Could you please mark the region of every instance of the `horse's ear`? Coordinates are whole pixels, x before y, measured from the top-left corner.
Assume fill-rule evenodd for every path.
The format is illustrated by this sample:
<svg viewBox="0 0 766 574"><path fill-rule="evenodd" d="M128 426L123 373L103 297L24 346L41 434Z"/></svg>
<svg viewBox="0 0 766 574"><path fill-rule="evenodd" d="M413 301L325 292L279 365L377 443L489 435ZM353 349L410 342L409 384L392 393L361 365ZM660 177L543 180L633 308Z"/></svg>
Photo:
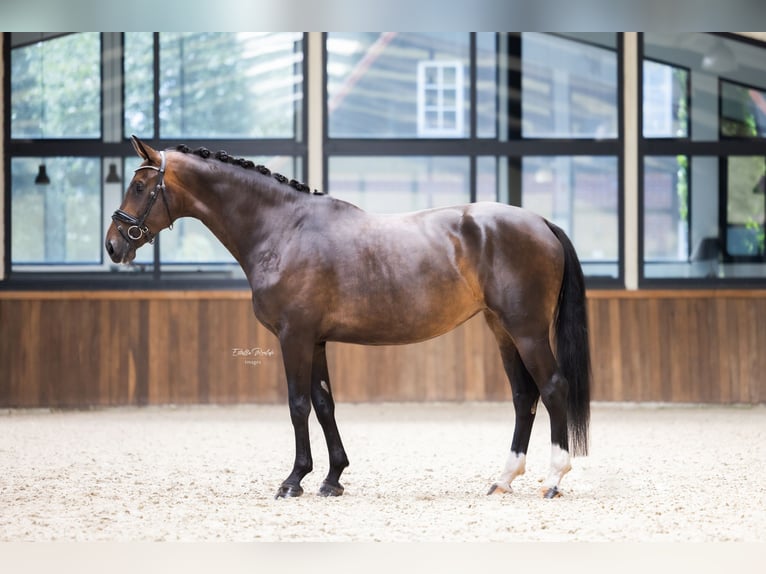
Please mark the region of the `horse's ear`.
<svg viewBox="0 0 766 574"><path fill-rule="evenodd" d="M132 134L131 139L134 149L139 157L150 162L159 164L161 160L159 153L150 146L144 143L136 136Z"/></svg>

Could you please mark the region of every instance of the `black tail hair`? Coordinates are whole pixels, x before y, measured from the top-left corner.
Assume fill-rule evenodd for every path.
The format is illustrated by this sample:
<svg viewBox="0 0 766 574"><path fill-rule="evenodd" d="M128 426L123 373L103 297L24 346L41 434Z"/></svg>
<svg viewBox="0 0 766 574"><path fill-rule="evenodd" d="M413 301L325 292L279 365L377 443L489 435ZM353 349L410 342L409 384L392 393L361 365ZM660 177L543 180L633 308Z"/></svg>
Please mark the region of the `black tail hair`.
<svg viewBox="0 0 766 574"><path fill-rule="evenodd" d="M565 259L563 279L560 291L555 323L556 343L556 358L562 374L568 382L568 407L567 411L569 446L570 453L574 456L588 454L588 447L590 412L590 391L591 369L585 284L582 269L574 247L564 231L551 222L546 222L563 247Z"/></svg>

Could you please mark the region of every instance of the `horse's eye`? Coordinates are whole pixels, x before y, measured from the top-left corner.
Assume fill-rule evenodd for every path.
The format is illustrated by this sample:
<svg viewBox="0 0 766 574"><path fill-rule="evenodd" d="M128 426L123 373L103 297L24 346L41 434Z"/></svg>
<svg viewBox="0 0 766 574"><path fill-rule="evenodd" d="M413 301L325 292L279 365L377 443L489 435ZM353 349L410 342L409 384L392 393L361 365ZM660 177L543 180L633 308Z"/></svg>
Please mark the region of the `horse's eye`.
<svg viewBox="0 0 766 574"><path fill-rule="evenodd" d="M138 194L142 194L144 190L144 184L141 182L136 182L135 187L135 192Z"/></svg>

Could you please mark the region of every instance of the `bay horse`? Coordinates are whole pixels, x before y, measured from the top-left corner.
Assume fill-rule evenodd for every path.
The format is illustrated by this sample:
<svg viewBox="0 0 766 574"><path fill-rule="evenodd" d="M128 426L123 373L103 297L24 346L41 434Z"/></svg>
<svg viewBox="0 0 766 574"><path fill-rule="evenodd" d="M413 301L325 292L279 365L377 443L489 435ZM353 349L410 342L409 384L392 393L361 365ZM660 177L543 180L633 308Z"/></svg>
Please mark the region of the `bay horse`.
<svg viewBox="0 0 766 574"><path fill-rule="evenodd" d="M444 334L481 311L494 335L511 385L516 424L506 465L488 494L511 492L511 482L525 471L526 455L539 398L550 414L551 465L541 493L547 498L558 497L561 478L571 469L570 456L588 454L590 364L584 278L575 249L563 230L540 216L516 207L495 203L478 203L393 215L374 215L246 160L185 146L159 152L133 135L132 145L143 162L134 175L106 234L105 247L114 263L130 263L137 250L180 217L196 217L222 242L243 269L252 290L254 316L279 339L287 381L289 410L296 442L293 470L278 488L276 498L301 496L301 480L313 469L308 420L313 405L327 443L330 467L318 494L337 497L345 491L339 480L349 462L338 430L326 356L327 341L374 345L412 344Z"/></svg>

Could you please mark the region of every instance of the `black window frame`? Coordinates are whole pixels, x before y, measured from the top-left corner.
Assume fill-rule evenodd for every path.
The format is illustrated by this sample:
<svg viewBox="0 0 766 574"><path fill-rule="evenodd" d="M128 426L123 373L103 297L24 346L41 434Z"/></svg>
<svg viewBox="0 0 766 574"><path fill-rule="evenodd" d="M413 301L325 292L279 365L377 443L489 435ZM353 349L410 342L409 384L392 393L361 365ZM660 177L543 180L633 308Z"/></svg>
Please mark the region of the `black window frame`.
<svg viewBox="0 0 766 574"><path fill-rule="evenodd" d="M766 156L766 138L743 138L721 137L720 121L722 112L720 89L718 94L717 119L718 123L717 140L693 140L693 123L689 127L689 136L685 138L645 138L643 132L643 63L645 59L656 60L645 56L644 33L638 33L637 68L637 106L638 156L637 160L638 186L638 289L699 289L722 288L765 288L766 277L647 277L645 271L645 258L644 167L645 158L651 156L687 156L689 180L689 221L691 222L692 199L691 186L692 163L695 156L718 158L719 166L718 199L719 203L718 220L718 238L722 264L741 262L725 256L725 230L727 193L724 168L728 156ZM711 35L734 41L753 45L766 50L766 43L750 38L730 33L712 33ZM689 111L693 96L690 91ZM719 80L726 77L718 74Z"/></svg>

